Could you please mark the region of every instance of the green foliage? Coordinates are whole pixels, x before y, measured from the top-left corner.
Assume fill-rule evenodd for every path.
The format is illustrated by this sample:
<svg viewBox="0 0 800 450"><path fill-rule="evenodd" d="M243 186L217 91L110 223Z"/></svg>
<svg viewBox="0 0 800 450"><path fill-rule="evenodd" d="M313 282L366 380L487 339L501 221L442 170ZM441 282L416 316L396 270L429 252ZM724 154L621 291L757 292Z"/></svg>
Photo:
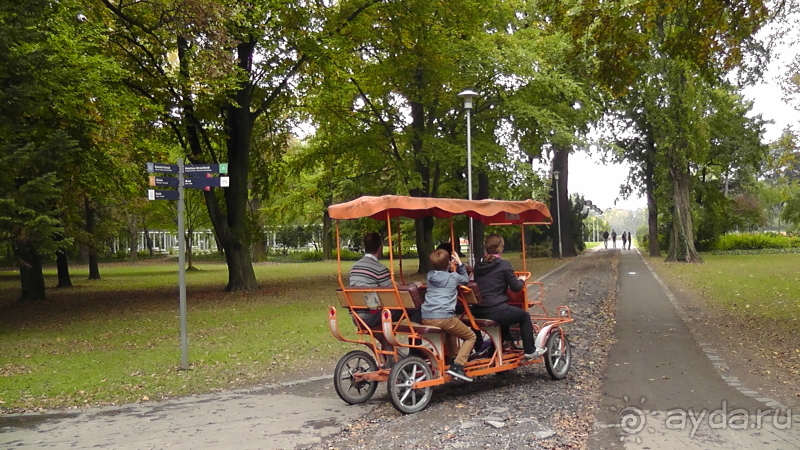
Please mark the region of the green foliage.
<svg viewBox="0 0 800 450"><path fill-rule="evenodd" d="M793 224L797 227L800 226L800 192L799 192L789 199L787 203L781 214L781 219L785 221Z"/></svg>
<svg viewBox="0 0 800 450"><path fill-rule="evenodd" d="M300 251L270 253L268 259L269 261L285 263L292 263L315 262L323 261L323 255L321 250L304 250ZM341 261L356 261L363 257L363 253L356 252L345 249L341 249Z"/></svg>
<svg viewBox="0 0 800 450"><path fill-rule="evenodd" d="M547 241L527 246L526 253L529 258L548 258L552 257L552 242L548 239Z"/></svg>
<svg viewBox="0 0 800 450"><path fill-rule="evenodd" d="M710 246L710 250L718 250L723 251L740 250L777 249L788 248L800 248L800 237L789 237L777 234L767 233L761 233L759 234L729 234L721 236Z"/></svg>

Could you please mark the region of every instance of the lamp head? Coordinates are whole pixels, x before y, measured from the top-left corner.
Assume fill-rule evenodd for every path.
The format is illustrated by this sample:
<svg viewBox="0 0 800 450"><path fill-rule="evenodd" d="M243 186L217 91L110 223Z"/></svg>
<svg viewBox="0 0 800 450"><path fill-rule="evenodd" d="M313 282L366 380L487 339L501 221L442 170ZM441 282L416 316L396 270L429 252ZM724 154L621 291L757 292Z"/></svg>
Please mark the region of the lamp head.
<svg viewBox="0 0 800 450"><path fill-rule="evenodd" d="M559 177L560 172L559 171L555 171L554 170L553 175L556 181L557 179L558 181Z"/></svg>
<svg viewBox="0 0 800 450"><path fill-rule="evenodd" d="M468 110L472 108L472 104L473 98L479 97L478 93L470 89L466 89L456 95L464 99L464 108Z"/></svg>

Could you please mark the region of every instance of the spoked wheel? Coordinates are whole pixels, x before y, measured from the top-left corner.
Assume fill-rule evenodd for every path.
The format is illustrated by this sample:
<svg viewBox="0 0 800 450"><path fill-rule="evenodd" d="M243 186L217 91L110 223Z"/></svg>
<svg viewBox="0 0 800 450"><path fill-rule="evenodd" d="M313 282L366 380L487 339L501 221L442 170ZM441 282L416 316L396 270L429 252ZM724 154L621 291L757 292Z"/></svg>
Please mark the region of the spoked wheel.
<svg viewBox="0 0 800 450"><path fill-rule="evenodd" d="M393 367L389 375L388 384L388 390L392 403L397 410L403 413L407 414L419 412L427 407L432 397L432 387L428 387L420 389L412 389L412 385L415 383L432 379L432 372L428 364L418 357L411 356L403 359Z"/></svg>
<svg viewBox="0 0 800 450"><path fill-rule="evenodd" d="M549 336L546 345L546 352L544 355L544 360L547 371L553 379L559 380L565 378L569 370L571 363L571 347L565 334L562 334L560 330L554 328Z"/></svg>
<svg viewBox="0 0 800 450"><path fill-rule="evenodd" d="M357 381L354 376L357 373L367 373L377 371L377 365L373 357L365 351L357 350L345 354L339 361L336 366L334 376L334 383L335 389L340 398L349 404L360 404L366 402L372 397L376 390L378 385L378 381Z"/></svg>

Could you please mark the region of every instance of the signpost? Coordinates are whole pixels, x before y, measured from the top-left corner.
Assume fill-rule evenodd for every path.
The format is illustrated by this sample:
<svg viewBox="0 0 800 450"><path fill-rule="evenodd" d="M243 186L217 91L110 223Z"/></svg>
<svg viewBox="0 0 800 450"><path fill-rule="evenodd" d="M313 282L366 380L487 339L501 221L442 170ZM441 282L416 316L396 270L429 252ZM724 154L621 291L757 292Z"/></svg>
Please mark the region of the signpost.
<svg viewBox="0 0 800 450"><path fill-rule="evenodd" d="M183 165L183 159L179 157L177 165L161 164L150 162L146 163L147 172L155 174L177 174L177 177L161 177L154 175L149 176L149 184L153 187L178 187L177 191L148 189L148 200L178 200L179 282L180 312L181 366L183 370L189 370L188 355L186 299L185 256L185 230L184 217L185 213L184 188L204 189L208 190L212 187L229 187L229 177L225 176L217 177L210 177L210 173L228 173L228 164L211 164ZM205 177L193 176L186 177L185 174L194 175L205 175Z"/></svg>

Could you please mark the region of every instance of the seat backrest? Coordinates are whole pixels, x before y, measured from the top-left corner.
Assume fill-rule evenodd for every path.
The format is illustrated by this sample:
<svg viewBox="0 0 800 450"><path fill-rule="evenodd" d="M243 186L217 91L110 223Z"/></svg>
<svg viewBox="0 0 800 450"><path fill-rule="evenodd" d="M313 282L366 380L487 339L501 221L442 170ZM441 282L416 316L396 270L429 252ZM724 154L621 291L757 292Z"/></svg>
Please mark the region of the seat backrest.
<svg viewBox="0 0 800 450"><path fill-rule="evenodd" d="M382 307L413 309L420 307L422 303L422 298L419 293L418 287L414 284L408 284L406 285L397 285L399 296L399 304L397 297L393 291L388 291L378 292Z"/></svg>
<svg viewBox="0 0 800 450"><path fill-rule="evenodd" d="M412 284L408 285L398 285L399 297L399 302L392 287L384 287L376 288L360 286L349 286L345 288L347 292L343 291L340 287L335 290L339 299L341 306L356 309L368 308L367 298L372 295L376 295L379 301L378 307L389 308L403 308L410 309L419 308L422 303L422 298L416 285ZM348 294L352 303L348 303Z"/></svg>
<svg viewBox="0 0 800 450"><path fill-rule="evenodd" d="M516 306L522 307L525 303L525 298L526 292L524 289L518 292L515 292L510 289L506 289L506 293L509 298L509 304Z"/></svg>
<svg viewBox="0 0 800 450"><path fill-rule="evenodd" d="M477 283L471 280L466 286L470 290L459 290L468 304L480 304L482 301L481 293Z"/></svg>

